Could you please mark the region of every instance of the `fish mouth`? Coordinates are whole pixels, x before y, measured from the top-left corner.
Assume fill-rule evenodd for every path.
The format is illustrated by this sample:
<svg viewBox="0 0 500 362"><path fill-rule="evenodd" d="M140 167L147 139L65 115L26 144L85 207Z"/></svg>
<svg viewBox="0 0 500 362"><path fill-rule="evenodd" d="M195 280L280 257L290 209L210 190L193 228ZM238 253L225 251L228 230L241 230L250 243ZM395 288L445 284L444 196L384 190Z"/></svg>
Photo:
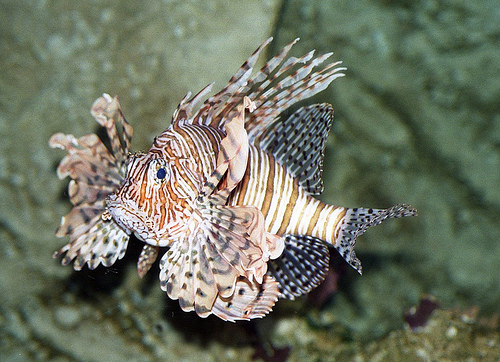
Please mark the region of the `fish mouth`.
<svg viewBox="0 0 500 362"><path fill-rule="evenodd" d="M142 241L152 245L158 245L158 237L150 225L152 225L149 216L139 209L134 201L130 200L121 200L115 193L108 196L106 202L108 211L114 220L121 228L132 232Z"/></svg>

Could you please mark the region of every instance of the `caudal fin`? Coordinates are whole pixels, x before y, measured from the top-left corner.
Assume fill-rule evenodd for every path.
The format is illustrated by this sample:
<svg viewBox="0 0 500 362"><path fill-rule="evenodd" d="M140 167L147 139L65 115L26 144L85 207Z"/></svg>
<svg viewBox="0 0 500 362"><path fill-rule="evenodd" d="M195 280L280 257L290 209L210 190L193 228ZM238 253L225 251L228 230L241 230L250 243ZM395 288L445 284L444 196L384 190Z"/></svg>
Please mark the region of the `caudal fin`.
<svg viewBox="0 0 500 362"><path fill-rule="evenodd" d="M355 269L362 275L362 269L361 264L354 251L354 247L357 238L365 232L368 227L374 226L379 224L386 219L391 218L396 218L410 216L417 216L417 211L411 205L399 204L387 209L375 209L359 208L347 209L346 213L336 232L336 241L334 246L343 258Z"/></svg>

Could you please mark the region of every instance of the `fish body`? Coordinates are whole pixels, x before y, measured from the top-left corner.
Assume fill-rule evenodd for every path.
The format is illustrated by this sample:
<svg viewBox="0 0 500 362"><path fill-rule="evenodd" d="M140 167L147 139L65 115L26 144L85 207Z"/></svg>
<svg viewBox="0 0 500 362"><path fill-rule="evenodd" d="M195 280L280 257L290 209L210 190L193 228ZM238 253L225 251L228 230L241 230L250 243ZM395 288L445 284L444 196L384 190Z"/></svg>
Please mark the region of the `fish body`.
<svg viewBox="0 0 500 362"><path fill-rule="evenodd" d="M63 255L63 265L75 260L74 267L78 271L85 263L92 269L101 264L108 266L124 256L131 233L145 244L138 262L139 275L143 276L166 248L160 262L160 286L173 299L178 299L183 311L194 311L203 318L211 314L230 321L262 317L270 311L279 297L292 299L308 292L322 281L328 268L329 247L335 248L349 264L361 273L361 265L353 249L357 238L369 228L388 218L416 215L416 211L408 205L397 205L387 209L352 209L326 204L314 198L324 190L321 177L325 144L333 119L333 107L327 103L302 107L285 120L278 118L282 112L298 101L309 97L325 88L333 80L343 75L337 63L323 64L330 54L313 58L313 51L299 58L287 57L292 42L253 75L253 68L268 39L242 66L224 89L195 108L210 90L210 85L193 97L188 93L174 113L171 126L154 140L152 147L145 153L128 154L132 129L125 119L117 99L104 95L94 103L91 113L107 131L111 146L109 151L94 134L77 139L71 135L55 134L49 144L69 151L57 170L60 178L70 176L69 195L75 208L63 218L57 236L70 235L71 242L54 255Z"/></svg>

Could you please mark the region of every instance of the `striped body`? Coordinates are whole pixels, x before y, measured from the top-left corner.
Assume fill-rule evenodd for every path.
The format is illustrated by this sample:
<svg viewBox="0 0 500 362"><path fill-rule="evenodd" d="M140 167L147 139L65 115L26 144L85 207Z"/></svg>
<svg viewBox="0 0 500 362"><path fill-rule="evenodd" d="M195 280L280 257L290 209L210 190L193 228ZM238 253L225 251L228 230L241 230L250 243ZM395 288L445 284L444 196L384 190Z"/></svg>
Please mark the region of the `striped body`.
<svg viewBox="0 0 500 362"><path fill-rule="evenodd" d="M264 215L267 232L281 236L286 234L297 235L306 235L318 238L330 244L335 245L335 231L345 215L345 208L326 204L314 198L298 184L297 180L290 175L285 166L279 164L273 156L251 145L247 171L243 179L232 195L230 202L235 205L251 205L257 207Z"/></svg>

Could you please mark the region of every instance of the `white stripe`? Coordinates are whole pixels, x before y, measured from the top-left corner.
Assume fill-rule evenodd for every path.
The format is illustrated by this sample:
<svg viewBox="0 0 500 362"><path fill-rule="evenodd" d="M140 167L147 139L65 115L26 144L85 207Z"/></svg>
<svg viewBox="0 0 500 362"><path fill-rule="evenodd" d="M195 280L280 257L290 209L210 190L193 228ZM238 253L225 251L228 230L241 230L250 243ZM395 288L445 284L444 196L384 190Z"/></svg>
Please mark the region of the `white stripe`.
<svg viewBox="0 0 500 362"><path fill-rule="evenodd" d="M337 219L339 215L344 209L345 208L338 207L338 208L332 205L328 205L325 209L329 210L328 222L326 226L326 235L324 241L325 241L333 245L334 243L334 235L335 229L337 225L338 224Z"/></svg>
<svg viewBox="0 0 500 362"><path fill-rule="evenodd" d="M273 192L271 196L270 204L266 219L266 227L268 230L272 227L271 233L275 234L279 228L275 226L280 223L278 217L275 223L271 226L270 223L273 217L277 210L279 211L279 204L280 198L284 196L279 194L283 191L282 181L283 183L283 174L282 176L283 169L277 165L275 165L274 173L273 188Z"/></svg>
<svg viewBox="0 0 500 362"><path fill-rule="evenodd" d="M287 228L286 233L295 234L300 234L299 229L300 222L303 218L303 212L307 205L308 200L306 195L304 194L302 189L299 186L299 194L296 202L292 211L292 212L289 224Z"/></svg>
<svg viewBox="0 0 500 362"><path fill-rule="evenodd" d="M304 235L306 234L312 218L319 204L319 201L315 199L311 198L309 204L308 202L302 212L301 218L299 222L298 229L298 234Z"/></svg>
<svg viewBox="0 0 500 362"><path fill-rule="evenodd" d="M279 168L281 173L280 178L282 181L283 186L273 190L273 199L278 199L278 211L275 222L270 232L273 234L276 234L282 226L285 213L288 209L291 197L293 190L293 180L283 167L276 165L276 168Z"/></svg>

